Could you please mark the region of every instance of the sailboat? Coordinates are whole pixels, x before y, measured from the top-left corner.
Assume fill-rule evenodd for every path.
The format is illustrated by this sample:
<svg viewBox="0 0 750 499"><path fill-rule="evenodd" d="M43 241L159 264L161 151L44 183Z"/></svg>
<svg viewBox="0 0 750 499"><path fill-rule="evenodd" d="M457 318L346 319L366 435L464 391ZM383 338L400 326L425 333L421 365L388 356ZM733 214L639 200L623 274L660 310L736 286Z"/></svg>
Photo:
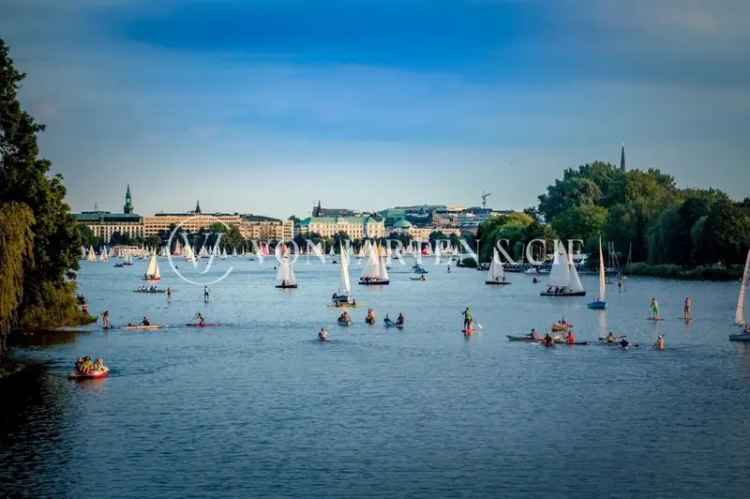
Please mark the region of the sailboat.
<svg viewBox="0 0 750 499"><path fill-rule="evenodd" d="M298 287L292 264L286 250L284 250L283 255L279 259L280 262L277 274L277 278L278 284L274 287L284 289L292 289ZM276 246L276 252L277 256L282 253L281 244Z"/></svg>
<svg viewBox="0 0 750 499"><path fill-rule="evenodd" d="M542 296L555 296L559 297L578 296L585 296L586 293L582 285L574 264L569 258L562 244L558 243L559 247L559 251L556 259L554 260L550 274L547 289L539 294Z"/></svg>
<svg viewBox="0 0 750 499"><path fill-rule="evenodd" d="M194 252L192 247L189 243L185 245L182 253L186 261L191 261L194 265L196 262L196 260Z"/></svg>
<svg viewBox="0 0 750 499"><path fill-rule="evenodd" d="M93 246L90 246L88 252L87 257L87 261L92 262L96 262L97 260L96 254L94 249Z"/></svg>
<svg viewBox="0 0 750 499"><path fill-rule="evenodd" d="M588 304L588 308L601 310L606 308L607 304L605 300L606 298L606 275L601 242L601 236L599 242L599 292L598 299Z"/></svg>
<svg viewBox="0 0 750 499"><path fill-rule="evenodd" d="M385 262L382 261L377 248L370 242L367 243L367 262L365 263L363 271L358 284L365 285L389 285L389 278Z"/></svg>
<svg viewBox="0 0 750 499"><path fill-rule="evenodd" d="M144 280L151 281L156 281L160 280L160 273L156 255L152 254L149 260L148 266L146 271L144 275Z"/></svg>
<svg viewBox="0 0 750 499"><path fill-rule="evenodd" d="M484 284L491 285L508 285L512 283L506 280L502 262L499 257L497 249L493 247L493 256L488 273L488 277Z"/></svg>
<svg viewBox="0 0 750 499"><path fill-rule="evenodd" d="M334 306L344 306L348 305L352 306L356 304L352 296L351 283L349 273L349 257L343 246L340 249L340 282L338 291L332 296Z"/></svg>
<svg viewBox="0 0 750 499"><path fill-rule="evenodd" d="M741 282L735 316L735 324L742 327L747 327L747 321L745 313L745 304L746 290L750 282L750 249L748 252ZM742 334L731 334L728 338L732 341L750 341L750 332L749 334L746 329Z"/></svg>

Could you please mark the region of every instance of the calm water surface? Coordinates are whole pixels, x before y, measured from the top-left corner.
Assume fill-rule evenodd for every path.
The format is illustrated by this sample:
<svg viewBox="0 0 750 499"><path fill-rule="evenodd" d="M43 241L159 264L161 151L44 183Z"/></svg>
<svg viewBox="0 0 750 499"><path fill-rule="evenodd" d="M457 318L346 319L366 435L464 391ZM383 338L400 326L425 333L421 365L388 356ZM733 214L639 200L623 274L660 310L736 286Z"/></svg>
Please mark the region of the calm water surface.
<svg viewBox="0 0 750 499"><path fill-rule="evenodd" d="M43 365L11 386L3 385L0 438L0 494L43 497L376 497L531 497L569 495L580 497L748 497L750 480L750 349L728 342L738 284L629 278L623 293L612 288L606 313L586 309L591 298L543 298L529 277L510 273L513 285L498 289L483 285L484 274L472 270L432 268L427 282L410 282L407 268L393 267L392 285L383 289L354 286L360 306L349 329L335 326L336 310L326 305L338 282L338 265L297 262L298 290L275 290L273 264L232 259L218 262L210 273L216 277L233 265L231 277L211 288L211 302L202 304L202 289L182 283L162 260L163 285L176 290L170 304L163 295L135 294L146 262L121 270L104 263L82 263L80 286L95 313L109 308L114 325L140 320L144 314L169 328L156 333L92 330L48 338L22 339L14 357ZM665 333L668 351L643 348L627 351L601 346L543 348L536 345L508 342L504 335L545 328L562 316L575 324L579 340L595 339L611 328L646 346ZM104 357L113 370L110 379L77 383L66 379L75 358L87 354ZM406 313L407 327L402 331L366 326L363 321L368 305L380 315ZM467 340L460 334L462 309L470 303L483 330ZM646 321L649 297L658 296L666 320L659 324ZM685 295L694 297L696 320L689 324L677 319ZM184 327L197 311L223 326L200 330ZM321 325L330 329L332 341L324 345L314 339ZM582 278L590 295L595 293L596 278Z"/></svg>

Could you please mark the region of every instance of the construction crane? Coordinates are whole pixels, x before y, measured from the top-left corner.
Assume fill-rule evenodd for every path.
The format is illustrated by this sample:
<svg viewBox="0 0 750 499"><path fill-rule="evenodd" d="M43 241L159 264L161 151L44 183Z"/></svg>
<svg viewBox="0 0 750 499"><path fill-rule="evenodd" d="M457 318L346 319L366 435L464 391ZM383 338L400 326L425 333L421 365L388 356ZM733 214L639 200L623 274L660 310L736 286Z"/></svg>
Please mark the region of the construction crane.
<svg viewBox="0 0 750 499"><path fill-rule="evenodd" d="M482 205L483 209L486 209L487 199L490 195L491 197L491 193L488 193L486 192L481 195L482 201Z"/></svg>

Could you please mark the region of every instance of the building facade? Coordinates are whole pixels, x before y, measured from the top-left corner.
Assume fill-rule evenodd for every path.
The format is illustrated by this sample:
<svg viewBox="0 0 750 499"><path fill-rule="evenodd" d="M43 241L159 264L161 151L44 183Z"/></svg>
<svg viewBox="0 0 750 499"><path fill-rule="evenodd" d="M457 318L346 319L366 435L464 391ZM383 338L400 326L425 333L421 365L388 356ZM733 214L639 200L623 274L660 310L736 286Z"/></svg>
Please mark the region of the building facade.
<svg viewBox="0 0 750 499"><path fill-rule="evenodd" d="M151 216L143 217L144 233L146 237L156 235L173 230L178 224L185 232L196 232L210 228L212 224L219 223L229 226L239 226L241 222L241 216L236 213L232 214L224 213L202 213L198 202L195 210L189 212L179 213L158 213Z"/></svg>
<svg viewBox="0 0 750 499"><path fill-rule="evenodd" d="M95 236L102 239L105 243L109 244L116 233L122 236L126 236L132 239L142 239L144 235L143 217L134 213L131 192L128 184L126 191L124 204L122 213L114 213L107 211L98 210L81 212L73 215L77 222L89 228Z"/></svg>
<svg viewBox="0 0 750 499"><path fill-rule="evenodd" d="M342 231L352 240L367 238L382 238L386 236L385 224L383 218L378 218L368 215L361 215L357 216L335 217L311 217L300 222L300 234L307 234L316 233L325 238L331 238Z"/></svg>
<svg viewBox="0 0 750 499"><path fill-rule="evenodd" d="M101 238L105 243L109 244L114 234L118 233L122 236L127 236L132 239L144 237L144 231L143 218L139 215L131 213L112 213L105 211L86 211L74 215L77 222L89 228L97 238Z"/></svg>

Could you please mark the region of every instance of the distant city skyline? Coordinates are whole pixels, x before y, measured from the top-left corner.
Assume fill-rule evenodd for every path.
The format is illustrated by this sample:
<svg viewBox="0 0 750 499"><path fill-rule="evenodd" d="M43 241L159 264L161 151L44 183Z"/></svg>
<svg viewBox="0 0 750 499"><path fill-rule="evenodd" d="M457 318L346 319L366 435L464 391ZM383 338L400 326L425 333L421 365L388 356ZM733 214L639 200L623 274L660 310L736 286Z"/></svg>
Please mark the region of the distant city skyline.
<svg viewBox="0 0 750 499"><path fill-rule="evenodd" d="M281 218L306 215L319 198L328 206L374 211L397 205L447 203L480 206L483 191L493 192L488 207L518 210L537 205L537 196L567 168L601 159L619 166L624 142L628 168L658 168L675 177L680 187L717 187L738 200L750 192L747 170L747 120L750 67L746 63L748 2L733 0L713 4L691 0L633 1L595 0L461 1L452 3L371 1L342 3L281 1L164 2L157 5L133 0L9 0L4 3L0 30L19 69L29 74L20 93L24 107L48 129L40 137L41 152L64 177L72 211L99 209L121 211L123 186L131 184L136 212L150 213L190 210L199 198L205 211L255 213Z"/></svg>

